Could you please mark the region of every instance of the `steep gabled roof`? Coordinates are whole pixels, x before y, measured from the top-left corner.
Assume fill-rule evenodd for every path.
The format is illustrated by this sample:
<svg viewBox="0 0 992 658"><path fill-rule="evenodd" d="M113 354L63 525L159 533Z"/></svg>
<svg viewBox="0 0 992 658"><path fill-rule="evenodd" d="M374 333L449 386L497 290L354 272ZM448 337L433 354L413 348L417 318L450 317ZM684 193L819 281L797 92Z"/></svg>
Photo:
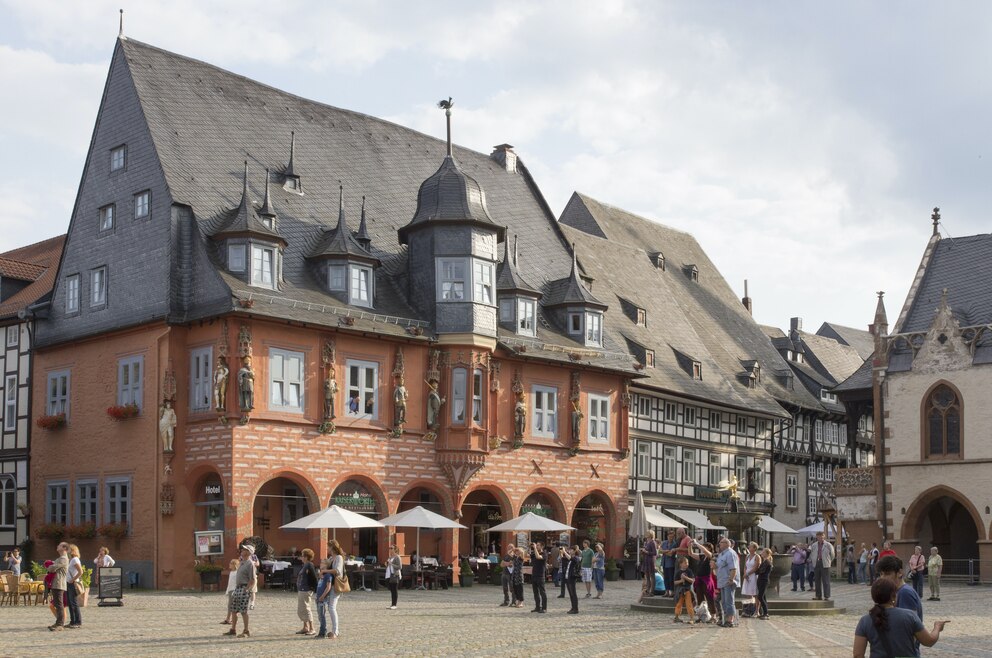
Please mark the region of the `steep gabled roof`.
<svg viewBox="0 0 992 658"><path fill-rule="evenodd" d="M831 338L840 343L852 347L859 354L862 360L870 357L874 350L874 338L868 331L845 326L834 323L824 322L817 331L815 335Z"/></svg>
<svg viewBox="0 0 992 658"><path fill-rule="evenodd" d="M872 369L873 367L871 359L868 359L848 378L832 389L836 393L844 393L858 391L870 391L872 388Z"/></svg>
<svg viewBox="0 0 992 658"><path fill-rule="evenodd" d="M0 254L0 263L16 263L18 278L29 274L33 277L28 285L0 303L0 319L7 319L16 316L17 312L49 295L54 287L55 279L66 236L62 235Z"/></svg>
<svg viewBox="0 0 992 658"><path fill-rule="evenodd" d="M864 363L864 359L854 347L839 342L830 338L804 332L800 332L801 338L806 347L806 357L814 367L828 375L835 383L842 382L852 374Z"/></svg>

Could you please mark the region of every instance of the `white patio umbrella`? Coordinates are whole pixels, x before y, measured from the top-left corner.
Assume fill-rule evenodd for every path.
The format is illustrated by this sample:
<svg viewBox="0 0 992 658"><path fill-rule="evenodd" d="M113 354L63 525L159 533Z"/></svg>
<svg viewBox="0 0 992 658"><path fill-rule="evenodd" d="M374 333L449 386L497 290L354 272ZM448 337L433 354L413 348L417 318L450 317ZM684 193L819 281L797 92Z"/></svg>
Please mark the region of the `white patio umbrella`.
<svg viewBox="0 0 992 658"><path fill-rule="evenodd" d="M417 529L416 540L418 562L420 558L419 532L421 528L436 529L467 529L465 526L420 506L384 518L380 521L384 526L403 527L413 527ZM424 589L423 583L417 589Z"/></svg>
<svg viewBox="0 0 992 658"><path fill-rule="evenodd" d="M486 532L515 532L568 531L575 530L575 528L535 514L531 512L527 513L505 522L489 528Z"/></svg>
<svg viewBox="0 0 992 658"><path fill-rule="evenodd" d="M639 543L641 537L647 532L648 528L647 512L644 504L642 492L638 491L636 495L627 536L637 538Z"/></svg>
<svg viewBox="0 0 992 658"><path fill-rule="evenodd" d="M386 526L381 522L366 516L348 510L335 505L329 507L279 527L283 529L330 529L334 531L333 536L336 540L336 529L379 528Z"/></svg>

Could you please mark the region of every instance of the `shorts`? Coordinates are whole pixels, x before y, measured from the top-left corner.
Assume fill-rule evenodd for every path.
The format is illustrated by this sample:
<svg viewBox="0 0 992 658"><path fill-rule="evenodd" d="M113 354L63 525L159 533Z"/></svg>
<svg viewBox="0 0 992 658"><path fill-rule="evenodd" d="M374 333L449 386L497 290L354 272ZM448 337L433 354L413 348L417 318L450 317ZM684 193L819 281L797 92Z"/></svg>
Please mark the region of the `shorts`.
<svg viewBox="0 0 992 658"><path fill-rule="evenodd" d="M592 582L593 578L592 577L592 568L581 568L581 579L584 583L588 582Z"/></svg>

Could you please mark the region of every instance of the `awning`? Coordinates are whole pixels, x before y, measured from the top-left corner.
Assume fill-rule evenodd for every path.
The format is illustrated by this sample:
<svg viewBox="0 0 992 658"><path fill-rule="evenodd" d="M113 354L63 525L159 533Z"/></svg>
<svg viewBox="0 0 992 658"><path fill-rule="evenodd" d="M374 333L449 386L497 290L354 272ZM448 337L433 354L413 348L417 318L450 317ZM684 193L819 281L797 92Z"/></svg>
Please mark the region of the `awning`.
<svg viewBox="0 0 992 658"><path fill-rule="evenodd" d="M824 530L824 524L822 521L810 525L796 531L794 533L804 536L813 535ZM827 530L827 538L832 539L835 535L836 531L836 527L832 525L828 525ZM847 537L846 529L842 536Z"/></svg>
<svg viewBox="0 0 992 658"><path fill-rule="evenodd" d="M645 511L648 524L651 526L665 528L685 528L686 526L656 509L651 507L645 507ZM628 511L633 513L633 507L628 506Z"/></svg>
<svg viewBox="0 0 992 658"><path fill-rule="evenodd" d="M799 533L797 531L767 515L763 515L757 526L763 530L770 533L797 534Z"/></svg>
<svg viewBox="0 0 992 658"><path fill-rule="evenodd" d="M700 530L726 530L726 527L712 524L706 516L696 511L691 510L673 509L669 508L667 511Z"/></svg>

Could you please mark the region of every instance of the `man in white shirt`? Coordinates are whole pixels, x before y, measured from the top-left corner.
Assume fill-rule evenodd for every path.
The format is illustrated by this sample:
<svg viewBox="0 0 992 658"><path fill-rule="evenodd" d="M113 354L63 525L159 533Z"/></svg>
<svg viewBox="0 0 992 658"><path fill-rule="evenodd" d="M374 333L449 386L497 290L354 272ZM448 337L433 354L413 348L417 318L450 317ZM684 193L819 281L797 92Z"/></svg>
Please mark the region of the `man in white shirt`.
<svg viewBox="0 0 992 658"><path fill-rule="evenodd" d="M812 545L810 558L814 565L814 577L815 593L814 600L830 600L830 570L834 557L834 548L830 543L826 542L824 532L820 531L816 535L816 542Z"/></svg>

